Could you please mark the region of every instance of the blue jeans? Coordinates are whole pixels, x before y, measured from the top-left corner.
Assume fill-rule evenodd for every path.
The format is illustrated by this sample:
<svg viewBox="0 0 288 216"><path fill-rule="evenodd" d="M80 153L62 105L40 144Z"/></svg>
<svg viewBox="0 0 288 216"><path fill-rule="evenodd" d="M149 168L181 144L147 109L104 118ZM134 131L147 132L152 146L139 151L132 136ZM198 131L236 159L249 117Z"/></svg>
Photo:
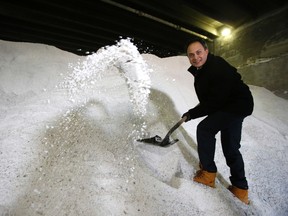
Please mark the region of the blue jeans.
<svg viewBox="0 0 288 216"><path fill-rule="evenodd" d="M248 184L245 176L244 163L242 156L239 150L241 146L240 143L241 139L242 123L245 117L237 115L232 113L224 112L217 112L207 116L204 120L201 121L197 127L197 133L198 151L199 159L203 169L209 172L217 172L217 168L214 160L216 140L215 137L218 132L221 132L221 139L222 149L226 160L226 164L230 167L230 180L233 185L239 188L248 189Z"/></svg>

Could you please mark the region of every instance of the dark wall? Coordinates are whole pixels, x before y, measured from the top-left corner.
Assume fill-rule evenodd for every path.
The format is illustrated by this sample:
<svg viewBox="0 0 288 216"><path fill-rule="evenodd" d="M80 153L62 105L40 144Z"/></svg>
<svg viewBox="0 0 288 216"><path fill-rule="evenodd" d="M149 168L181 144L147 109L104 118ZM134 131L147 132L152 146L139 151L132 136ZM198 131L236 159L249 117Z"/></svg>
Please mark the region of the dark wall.
<svg viewBox="0 0 288 216"><path fill-rule="evenodd" d="M214 53L223 57L238 69L246 83L253 85L264 87L283 97L288 98L288 7L282 9L238 29L229 37L223 38L225 37L218 38L214 43Z"/></svg>

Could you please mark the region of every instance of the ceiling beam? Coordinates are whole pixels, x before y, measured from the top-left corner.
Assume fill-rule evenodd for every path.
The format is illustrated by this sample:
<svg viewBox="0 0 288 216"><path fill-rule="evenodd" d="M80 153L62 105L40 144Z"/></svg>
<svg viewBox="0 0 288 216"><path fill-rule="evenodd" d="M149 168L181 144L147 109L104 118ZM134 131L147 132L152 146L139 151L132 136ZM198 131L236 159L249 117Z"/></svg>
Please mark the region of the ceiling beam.
<svg viewBox="0 0 288 216"><path fill-rule="evenodd" d="M77 13L72 12L73 8L69 9L69 5L63 9L60 3L55 9L50 5L38 5L39 9L35 8L37 5L32 8L25 5L17 5L9 3L2 3L0 10L0 14L4 17L20 21L18 28L20 33L23 29L22 25L28 25L36 29L49 29L50 32L58 32L69 37L69 35L77 35L80 39L75 38L75 44L79 45L82 37L91 41L91 46L93 45L93 41L102 35L102 39L106 38L113 41L119 39L119 36L135 38L140 41L145 39L147 43L165 47L170 50L178 50L183 46L182 41L171 41L170 38L173 37L181 39L188 38L188 34L184 34L174 29L164 26L155 25L155 23L150 20L141 20L141 22L149 26L151 31L147 31L146 29L139 27L139 24L141 17L129 14L122 15L123 13L113 11L113 17L109 16L109 14L104 13L99 16L91 14L82 14L81 10L77 10ZM135 21L129 23L130 27L124 22L118 22L121 18L125 20L130 19ZM93 10L103 10L103 6L105 9L105 5L100 5L100 8ZM53 13L49 13L49 11L53 11ZM111 26L111 28L107 28L107 26ZM17 26L12 27L17 29ZM28 37L26 30L26 37Z"/></svg>
<svg viewBox="0 0 288 216"><path fill-rule="evenodd" d="M134 13L136 14L160 23L167 26L171 27L177 30L182 31L189 34L211 41L213 40L204 35L198 33L187 28L181 26L160 18L144 12L125 5L111 0L101 0L101 1L106 3L120 8L132 13Z"/></svg>

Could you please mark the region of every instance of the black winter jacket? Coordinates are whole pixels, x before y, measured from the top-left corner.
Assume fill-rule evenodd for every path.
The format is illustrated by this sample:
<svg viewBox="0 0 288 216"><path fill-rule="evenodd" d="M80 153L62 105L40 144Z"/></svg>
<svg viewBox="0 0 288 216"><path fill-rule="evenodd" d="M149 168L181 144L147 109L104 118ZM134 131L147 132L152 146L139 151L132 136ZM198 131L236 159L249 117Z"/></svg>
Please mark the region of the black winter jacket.
<svg viewBox="0 0 288 216"><path fill-rule="evenodd" d="M253 98L248 86L241 81L241 75L237 71L237 69L232 66L228 63L222 58L209 53L206 61L202 68L197 70L193 65L188 70L194 77L194 85L197 96L200 103L194 108L189 110L190 119L193 119L211 114L215 112L220 111L228 112L238 114L245 117L252 114L253 108L254 107Z"/></svg>

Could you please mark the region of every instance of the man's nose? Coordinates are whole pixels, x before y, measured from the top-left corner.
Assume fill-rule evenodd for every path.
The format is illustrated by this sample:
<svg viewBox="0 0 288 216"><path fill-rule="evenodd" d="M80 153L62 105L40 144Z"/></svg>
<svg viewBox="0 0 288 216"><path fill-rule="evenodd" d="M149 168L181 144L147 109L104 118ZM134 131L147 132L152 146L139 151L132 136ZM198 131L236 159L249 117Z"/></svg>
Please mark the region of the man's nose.
<svg viewBox="0 0 288 216"><path fill-rule="evenodd" d="M193 60L197 60L198 59L198 55L194 55L193 58Z"/></svg>

